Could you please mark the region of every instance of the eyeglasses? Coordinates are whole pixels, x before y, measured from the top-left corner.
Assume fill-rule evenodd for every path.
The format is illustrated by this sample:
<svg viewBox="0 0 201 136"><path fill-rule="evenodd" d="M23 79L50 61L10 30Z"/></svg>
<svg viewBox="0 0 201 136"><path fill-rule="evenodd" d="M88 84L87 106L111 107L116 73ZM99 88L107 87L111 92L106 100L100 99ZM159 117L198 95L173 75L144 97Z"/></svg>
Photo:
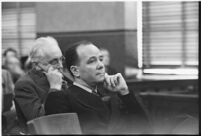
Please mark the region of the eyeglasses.
<svg viewBox="0 0 201 136"><path fill-rule="evenodd" d="M45 65L51 64L52 65L57 65L61 62L64 63L65 59L65 57L63 56L59 58L55 58L47 62L42 61L44 62L40 61L42 62L39 62Z"/></svg>
<svg viewBox="0 0 201 136"><path fill-rule="evenodd" d="M65 57L63 55L62 57L53 59L48 62L48 63L52 65L56 65L60 63L58 62L62 62L62 64L65 60Z"/></svg>

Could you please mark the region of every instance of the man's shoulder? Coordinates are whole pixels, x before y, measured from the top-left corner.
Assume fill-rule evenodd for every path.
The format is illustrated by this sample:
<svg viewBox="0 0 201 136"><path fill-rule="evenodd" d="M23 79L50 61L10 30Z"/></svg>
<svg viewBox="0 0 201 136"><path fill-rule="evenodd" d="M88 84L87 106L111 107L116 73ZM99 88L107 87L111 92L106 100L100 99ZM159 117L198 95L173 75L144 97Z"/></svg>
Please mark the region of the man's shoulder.
<svg viewBox="0 0 201 136"><path fill-rule="evenodd" d="M67 93L74 94L76 94L83 90L83 89L75 85L71 85L68 89L69 90L65 92Z"/></svg>
<svg viewBox="0 0 201 136"><path fill-rule="evenodd" d="M83 89L75 85L71 85L68 89L64 91L65 95L68 95L66 96L70 97L70 100L72 98L83 97L81 96L86 95L86 91Z"/></svg>
<svg viewBox="0 0 201 136"><path fill-rule="evenodd" d="M17 82L15 83L15 87L23 86L27 86L31 84L35 84L34 83L32 79L28 73L24 74L26 75L21 76Z"/></svg>

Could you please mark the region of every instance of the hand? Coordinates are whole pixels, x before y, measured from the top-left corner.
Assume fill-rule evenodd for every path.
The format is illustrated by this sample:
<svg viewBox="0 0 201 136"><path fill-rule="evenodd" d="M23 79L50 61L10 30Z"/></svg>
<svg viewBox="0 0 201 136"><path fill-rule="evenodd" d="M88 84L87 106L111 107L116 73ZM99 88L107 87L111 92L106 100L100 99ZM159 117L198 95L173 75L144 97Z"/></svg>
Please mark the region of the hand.
<svg viewBox="0 0 201 136"><path fill-rule="evenodd" d="M114 75L108 75L106 72L105 76L104 85L108 90L115 92L119 92L121 95L125 95L129 93L127 84L126 83L123 77L120 73L118 73Z"/></svg>
<svg viewBox="0 0 201 136"><path fill-rule="evenodd" d="M48 81L50 85L50 89L52 89L61 90L62 84L63 78L62 80L63 75L56 69L52 68L54 67L49 67L48 71L49 72L45 73L47 77Z"/></svg>

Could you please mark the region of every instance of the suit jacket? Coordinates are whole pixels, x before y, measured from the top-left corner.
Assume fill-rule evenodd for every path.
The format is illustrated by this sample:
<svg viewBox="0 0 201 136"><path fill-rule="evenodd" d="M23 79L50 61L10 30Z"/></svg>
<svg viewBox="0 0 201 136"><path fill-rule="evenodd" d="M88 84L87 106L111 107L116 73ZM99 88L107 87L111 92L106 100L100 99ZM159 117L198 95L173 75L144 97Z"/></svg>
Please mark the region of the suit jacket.
<svg viewBox="0 0 201 136"><path fill-rule="evenodd" d="M125 106L118 105L121 103L114 101L119 101L115 95L108 99L104 96L98 96L88 92L77 86L73 85L64 91L57 92L53 92L49 93L45 105L45 110L47 115L52 114L70 112L74 112L78 114L78 116L83 134L105 134L124 133L122 134L129 133L143 133L144 130L147 129L148 123L144 112L132 93L127 94L129 95L121 96L119 95L120 99Z"/></svg>
<svg viewBox="0 0 201 136"><path fill-rule="evenodd" d="M40 116L45 115L44 104L45 101L50 87L46 77L43 73L34 69L30 71L25 75L18 80L15 85L15 90L14 88L15 95L14 99L23 115L24 116L23 121L26 122Z"/></svg>

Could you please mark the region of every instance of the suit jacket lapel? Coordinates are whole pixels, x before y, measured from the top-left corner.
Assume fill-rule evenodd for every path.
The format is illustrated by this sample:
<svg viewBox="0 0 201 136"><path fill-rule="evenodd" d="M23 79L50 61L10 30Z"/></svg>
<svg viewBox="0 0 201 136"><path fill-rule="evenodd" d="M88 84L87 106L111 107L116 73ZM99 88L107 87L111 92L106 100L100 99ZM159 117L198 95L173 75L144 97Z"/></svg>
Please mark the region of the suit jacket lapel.
<svg viewBox="0 0 201 136"><path fill-rule="evenodd" d="M46 76L44 75L45 74L39 71L37 71L33 69L29 72L29 74L31 78L37 86L38 94L41 98L43 103L46 98L48 92L50 88L49 83L47 80Z"/></svg>

